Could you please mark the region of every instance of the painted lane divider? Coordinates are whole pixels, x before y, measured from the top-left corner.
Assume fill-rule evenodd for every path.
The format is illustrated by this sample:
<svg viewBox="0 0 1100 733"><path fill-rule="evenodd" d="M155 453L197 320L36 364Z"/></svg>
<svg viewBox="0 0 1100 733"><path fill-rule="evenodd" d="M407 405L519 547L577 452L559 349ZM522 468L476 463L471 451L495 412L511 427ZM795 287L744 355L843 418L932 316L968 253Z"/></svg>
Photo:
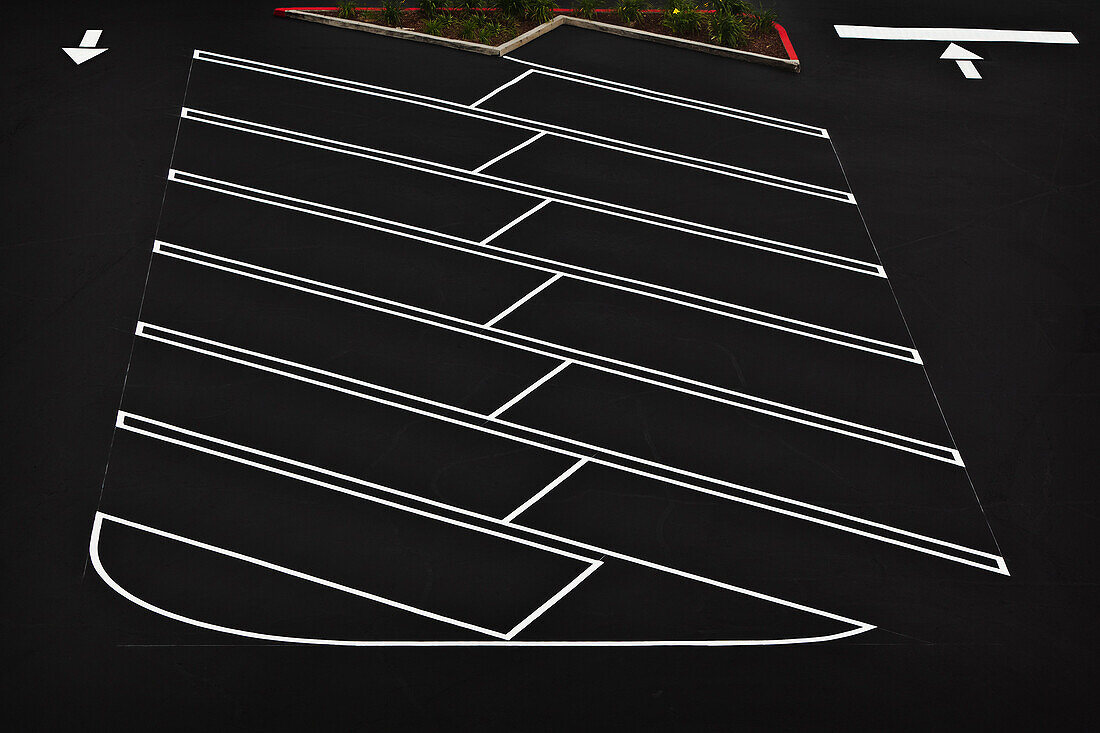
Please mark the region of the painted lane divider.
<svg viewBox="0 0 1100 733"><path fill-rule="evenodd" d="M481 324L400 302L158 240L154 245L155 254L325 298L532 353L573 363L585 367L740 409L839 434L963 467L962 455L955 449L742 392L698 381L679 375L546 341L493 326Z"/></svg>
<svg viewBox="0 0 1100 733"><path fill-rule="evenodd" d="M444 403L304 364L156 325L139 322L135 335L166 345L337 392L432 419L577 459L586 458L592 463L619 471L660 481L704 494L750 506L1003 575L1010 574L1001 556L798 500L625 453Z"/></svg>
<svg viewBox="0 0 1100 733"><path fill-rule="evenodd" d="M96 47L103 32L101 29L90 29L86 30L78 47L63 47L62 49L70 58L75 64L79 65L107 51L108 48L98 48Z"/></svg>

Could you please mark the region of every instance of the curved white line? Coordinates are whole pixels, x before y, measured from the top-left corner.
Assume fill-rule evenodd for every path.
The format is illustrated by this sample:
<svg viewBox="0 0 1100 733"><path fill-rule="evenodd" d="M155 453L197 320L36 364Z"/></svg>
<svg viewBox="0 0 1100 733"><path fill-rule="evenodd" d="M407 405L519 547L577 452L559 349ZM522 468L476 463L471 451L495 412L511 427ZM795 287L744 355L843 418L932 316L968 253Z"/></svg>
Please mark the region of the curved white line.
<svg viewBox="0 0 1100 733"><path fill-rule="evenodd" d="M96 511L89 546L89 557L97 573L107 585L124 598L147 610L167 618L200 628L259 640L290 643L318 645L372 647L377 646L434 646L451 647L474 646L745 646L786 645L830 641L856 635L877 628L870 624L861 624L847 631L824 636L769 640L651 641L470 641L449 640L429 641L386 641L323 639L274 635L223 626L181 615L147 602L124 588L114 580L106 570L99 555L99 544L104 514Z"/></svg>

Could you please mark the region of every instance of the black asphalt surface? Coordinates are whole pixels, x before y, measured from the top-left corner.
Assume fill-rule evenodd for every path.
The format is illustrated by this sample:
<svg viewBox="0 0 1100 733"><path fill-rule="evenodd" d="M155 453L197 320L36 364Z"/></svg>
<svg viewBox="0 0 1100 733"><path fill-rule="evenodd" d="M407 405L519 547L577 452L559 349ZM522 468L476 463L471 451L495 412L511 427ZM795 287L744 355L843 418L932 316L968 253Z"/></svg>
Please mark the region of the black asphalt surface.
<svg viewBox="0 0 1100 733"><path fill-rule="evenodd" d="M1089 717L1096 671L1094 510L1096 93L1085 62L1096 27L1085 5L826 6L784 3L778 9L805 67L800 75L564 27L513 53L531 63L791 121L773 127L535 72L472 109L467 106L532 66L276 18L265 5L19 9L7 20L4 255L5 555L9 714L19 729L206 727L217 729L569 730L894 729L1079 726ZM832 23L1073 30L1080 47L973 44L984 80L966 81L936 43L838 40ZM527 641L798 639L845 633L852 624L814 609L877 626L836 641L788 646L692 648L295 648L265 639L477 641L510 632ZM549 134L471 174L548 126L734 167L708 170ZM77 68L60 51L97 26L109 51ZM194 49L278 65L290 78L197 58ZM582 458L579 468L506 526L499 523ZM566 360L573 363L494 419L489 416ZM326 580L330 587L244 562L241 555ZM596 562L603 564L543 613L541 606ZM662 566L736 587L731 590L661 570ZM294 69L322 75L336 87L304 82ZM1001 555L1012 576L982 570ZM425 616L371 600L370 594L429 613ZM232 558L162 534L239 553ZM566 274L505 315L558 271ZM554 202L500 233L549 196ZM957 447L967 469L942 458Z"/></svg>

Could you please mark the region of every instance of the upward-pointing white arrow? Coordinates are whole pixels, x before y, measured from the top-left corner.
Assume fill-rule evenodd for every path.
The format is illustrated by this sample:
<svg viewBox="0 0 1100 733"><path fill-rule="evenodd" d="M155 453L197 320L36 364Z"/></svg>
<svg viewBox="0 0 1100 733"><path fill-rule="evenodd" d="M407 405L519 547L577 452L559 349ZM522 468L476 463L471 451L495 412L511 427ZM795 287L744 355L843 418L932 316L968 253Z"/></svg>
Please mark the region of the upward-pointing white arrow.
<svg viewBox="0 0 1100 733"><path fill-rule="evenodd" d="M941 55L941 59L955 60L963 75L968 79L980 79L982 78L973 62L983 58L954 43L950 44Z"/></svg>
<svg viewBox="0 0 1100 733"><path fill-rule="evenodd" d="M90 29L85 32L79 47L63 47L62 50L78 65L105 52L108 48L95 48L103 31Z"/></svg>

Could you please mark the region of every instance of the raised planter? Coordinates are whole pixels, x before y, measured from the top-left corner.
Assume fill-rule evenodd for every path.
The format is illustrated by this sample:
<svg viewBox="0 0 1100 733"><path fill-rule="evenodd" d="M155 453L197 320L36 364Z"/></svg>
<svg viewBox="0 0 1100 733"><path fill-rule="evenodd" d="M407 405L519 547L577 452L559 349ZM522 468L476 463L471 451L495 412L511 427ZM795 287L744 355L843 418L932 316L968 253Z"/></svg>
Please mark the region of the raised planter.
<svg viewBox="0 0 1100 733"><path fill-rule="evenodd" d="M317 12L336 10L326 7L276 8L274 15L426 43L492 56L502 56L549 32L562 25L570 25L591 30L707 53L799 72L800 63L785 29L777 23L773 24L789 57L786 59L618 25L589 20L565 14L555 15L551 20L497 46L433 35L409 29L392 27L356 20L343 19Z"/></svg>

